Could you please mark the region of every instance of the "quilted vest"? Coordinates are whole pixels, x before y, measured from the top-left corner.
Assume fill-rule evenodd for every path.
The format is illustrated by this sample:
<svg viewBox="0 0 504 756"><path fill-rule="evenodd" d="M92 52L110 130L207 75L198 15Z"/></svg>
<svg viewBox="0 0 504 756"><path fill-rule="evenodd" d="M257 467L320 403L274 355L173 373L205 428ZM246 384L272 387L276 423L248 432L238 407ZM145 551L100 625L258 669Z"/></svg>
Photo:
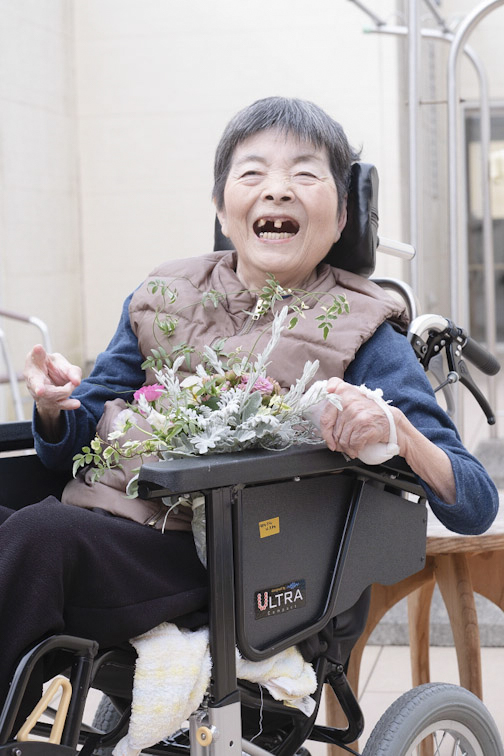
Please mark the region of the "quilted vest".
<svg viewBox="0 0 504 756"><path fill-rule="evenodd" d="M238 351L242 355L261 352L270 337L271 311L255 320L252 314L257 303L257 293L245 290L236 275L236 252L226 251L200 257L167 262L155 269L133 295L130 305L130 321L144 359L161 344L168 352L183 341L194 348L189 365L183 364L180 369L181 377L194 371L204 347L225 339L224 348L227 353ZM320 366L315 380L342 377L361 345L368 340L382 323L388 320L403 330L407 324L403 306L370 280L322 263L314 272L304 288L312 295L305 300L308 307L294 329L283 331L271 358L267 374L287 390L301 374L305 361L319 360ZM89 473L85 473L65 488L64 499L69 503L87 507L101 507L143 523L161 527L166 509L143 499L125 500L124 491L130 472L126 465L124 470L108 472L97 484L89 485ZM325 340L317 318L322 312L319 307L333 303L333 295L346 295L350 312L339 316ZM119 411L126 406L122 400L107 402L97 430L102 438L106 438ZM164 312L172 314L178 321L171 339L163 337L156 324L156 318ZM165 525L170 529L187 529L190 517L183 511L167 517ZM166 305L167 295L163 295L161 285L153 295L151 284L154 280L177 292L175 303ZM155 382L154 374L149 369L146 374L146 385ZM206 293L218 292L219 298L216 305Z"/></svg>

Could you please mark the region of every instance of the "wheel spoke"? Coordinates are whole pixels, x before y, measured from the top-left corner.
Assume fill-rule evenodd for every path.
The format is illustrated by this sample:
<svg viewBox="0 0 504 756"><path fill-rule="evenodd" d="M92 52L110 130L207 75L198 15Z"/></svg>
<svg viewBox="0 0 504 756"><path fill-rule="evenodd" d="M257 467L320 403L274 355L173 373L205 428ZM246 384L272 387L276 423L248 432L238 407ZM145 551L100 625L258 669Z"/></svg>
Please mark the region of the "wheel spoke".
<svg viewBox="0 0 504 756"><path fill-rule="evenodd" d="M434 756L441 756L441 746L443 743L445 739L447 733L443 732L440 743L439 741L438 743L438 737L437 733L433 733L435 749Z"/></svg>

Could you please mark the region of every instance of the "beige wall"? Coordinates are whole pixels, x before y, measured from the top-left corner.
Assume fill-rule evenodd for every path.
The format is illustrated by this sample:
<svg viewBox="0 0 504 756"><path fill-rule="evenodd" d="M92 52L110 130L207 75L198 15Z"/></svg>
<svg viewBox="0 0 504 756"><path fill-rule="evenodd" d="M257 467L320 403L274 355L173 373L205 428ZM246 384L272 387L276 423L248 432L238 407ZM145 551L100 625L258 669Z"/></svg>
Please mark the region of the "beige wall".
<svg viewBox="0 0 504 756"><path fill-rule="evenodd" d="M0 307L39 317L47 322L55 344L73 359L81 359L81 301L79 241L77 151L75 124L72 3L67 0L4 0L0 5ZM2 318L0 326L5 328L18 368L31 342L41 337L32 326L20 328ZM6 391L0 389L0 415L8 416Z"/></svg>

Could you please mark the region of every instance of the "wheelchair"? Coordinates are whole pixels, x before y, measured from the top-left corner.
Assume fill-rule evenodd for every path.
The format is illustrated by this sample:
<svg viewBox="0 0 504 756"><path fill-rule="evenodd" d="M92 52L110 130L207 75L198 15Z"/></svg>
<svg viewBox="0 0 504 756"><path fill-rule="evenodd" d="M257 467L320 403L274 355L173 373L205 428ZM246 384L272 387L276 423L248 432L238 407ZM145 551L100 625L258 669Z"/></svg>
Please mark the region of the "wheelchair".
<svg viewBox="0 0 504 756"><path fill-rule="evenodd" d="M174 756L268 756L309 756L309 741L335 746L353 754L364 725L362 712L344 674L352 647L365 626L371 584L394 584L424 567L427 517L425 495L412 472L400 457L377 466L368 466L316 444L279 451L260 450L143 464L138 485L141 498L162 498L199 491L205 495L207 564L209 584L209 644L212 662L210 683L199 709L190 715L187 726L144 752ZM127 733L131 710L135 654L133 648L100 649L95 641L63 635L50 637L28 650L16 669L7 698L0 713L0 756L60 756L106 754ZM383 714L364 747L363 756L430 754L503 756L504 752L497 728L485 706L472 693L452 684L431 683L405 693ZM27 452L34 445L29 422L0 424L0 461L2 477L1 503L30 505L50 494L59 496L68 478L45 470L36 456ZM376 170L359 163L354 167L347 228L327 260L365 276L373 272L377 243ZM260 662L295 645L313 665L317 683L310 715L274 699L261 686L237 679L235 648L246 659ZM492 375L499 369L498 362L456 326L440 316L414 317L409 339L426 370L432 358L445 349L450 372L460 374L492 422L492 413L467 372L464 356ZM65 675L55 681L63 691L58 709L51 710L47 693L19 733L12 732L30 677L40 660L56 654L65 659ZM325 684L333 690L348 723L343 728L320 725L316 720ZM85 704L90 688L104 693L93 724L82 722ZM216 227L216 249L224 248ZM413 298L408 298L409 309L415 315ZM42 713L54 719L53 723L41 720Z"/></svg>

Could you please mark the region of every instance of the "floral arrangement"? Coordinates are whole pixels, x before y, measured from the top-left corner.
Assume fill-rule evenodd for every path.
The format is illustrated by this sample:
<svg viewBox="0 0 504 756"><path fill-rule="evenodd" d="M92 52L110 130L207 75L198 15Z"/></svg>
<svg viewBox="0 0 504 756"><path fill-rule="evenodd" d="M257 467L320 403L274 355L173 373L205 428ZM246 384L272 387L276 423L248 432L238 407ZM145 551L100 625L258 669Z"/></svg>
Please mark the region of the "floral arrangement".
<svg viewBox="0 0 504 756"><path fill-rule="evenodd" d="M327 293L285 289L270 274L258 296L254 311L246 314L256 321L269 311L273 313L270 338L262 353L254 357L254 346L245 357L238 352L226 354L218 343L213 348L206 346L194 373L181 381L177 373L194 349L186 343L178 344L168 353L165 347L176 331L179 311L173 308L177 298L177 290L161 281L150 281L151 293L161 292L163 303L154 320L162 340L141 366L153 370L157 382L138 389L134 394L134 401L117 415L114 428L105 440L97 436L74 457L73 474L77 475L79 469L91 466L91 481L95 482L107 471L122 466L122 460L139 458L139 467L133 470L126 491L130 498L138 496L138 473L144 457L170 458L230 452L260 447L272 450L284 449L294 444L318 443L322 440L317 425L322 402L329 401L341 409L338 397L327 392L326 381L318 381L310 385L318 370L318 361L306 362L301 375L285 394L268 372L269 360L284 328L294 329L308 307L305 298L320 305L321 313L315 318L325 340L338 316L350 311L344 295L333 296L328 304ZM193 492L184 496L162 498L166 508L165 521L172 510L180 506L191 508L193 537L199 558L206 567L205 497L200 492ZM218 307L224 295L211 290L201 295L201 305ZM282 301L282 309L275 311L276 303ZM128 432L133 430L135 438L128 437Z"/></svg>
<svg viewBox="0 0 504 756"><path fill-rule="evenodd" d="M92 479L97 480L108 470L121 465L121 460L154 455L162 458L231 452L252 448L283 449L293 444L320 442L321 438L310 418L313 407L327 399L340 408L339 399L326 391L326 381L318 381L309 386L318 369L318 361L305 363L301 375L286 393L282 394L279 385L268 374L269 358L285 327L292 327L292 320L285 326L290 309L285 306L274 314L269 341L261 354L254 358L248 355L224 361L220 354L207 346L194 374L180 381L177 373L185 358L183 353L158 368L152 365L157 383L143 387L133 394L135 402L119 413L113 430L106 440L97 437L74 458L74 476L81 467L93 465ZM124 439L131 428L140 430L141 439ZM135 475L128 488L129 495L137 496Z"/></svg>

